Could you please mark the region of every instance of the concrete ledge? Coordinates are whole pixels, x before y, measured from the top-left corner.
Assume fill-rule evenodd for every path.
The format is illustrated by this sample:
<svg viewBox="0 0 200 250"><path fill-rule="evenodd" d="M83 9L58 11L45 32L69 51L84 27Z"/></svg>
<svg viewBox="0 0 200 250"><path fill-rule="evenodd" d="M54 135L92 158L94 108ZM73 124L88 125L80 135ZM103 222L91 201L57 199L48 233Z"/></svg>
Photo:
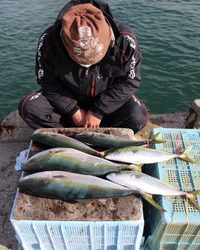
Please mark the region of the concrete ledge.
<svg viewBox="0 0 200 250"><path fill-rule="evenodd" d="M0 132L1 130L0 138L1 142L5 141L7 142L12 141L27 141L30 137L33 131L33 129L28 126L21 118L18 113L18 111L12 111L8 116L3 119L0 125Z"/></svg>
<svg viewBox="0 0 200 250"><path fill-rule="evenodd" d="M0 141L3 142L19 142L30 141L30 137L33 131L33 129L28 126L21 118L18 113L18 111L12 111L8 116L4 118L0 124ZM189 114L188 110L187 112L181 112L170 114L162 114L150 115L150 121L151 122L146 126L151 128L150 123L151 123L153 128L154 127L159 126L163 127L174 128L185 128L186 126L186 120Z"/></svg>

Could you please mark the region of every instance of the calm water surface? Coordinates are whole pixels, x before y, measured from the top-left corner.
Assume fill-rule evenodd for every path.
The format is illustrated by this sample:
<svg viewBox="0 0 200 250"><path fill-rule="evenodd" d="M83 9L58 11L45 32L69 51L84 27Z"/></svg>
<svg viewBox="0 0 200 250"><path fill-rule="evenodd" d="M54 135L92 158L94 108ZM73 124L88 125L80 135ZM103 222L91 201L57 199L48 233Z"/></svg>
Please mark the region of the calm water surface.
<svg viewBox="0 0 200 250"><path fill-rule="evenodd" d="M133 28L138 38L143 55L142 66L142 85L137 93L147 104L153 113L165 113L185 110L190 107L193 99L200 98L200 0L136 0L138 1L130 0L123 1L117 0L109 0L109 4L114 14L117 18ZM42 32L46 28L54 22L60 9L67 2L63 0L52 1L54 0L36 0L32 1L26 0L0 0L0 118L2 118L17 107L18 103L23 96L34 90L39 88L36 82L34 70L35 59L35 55L38 39Z"/></svg>

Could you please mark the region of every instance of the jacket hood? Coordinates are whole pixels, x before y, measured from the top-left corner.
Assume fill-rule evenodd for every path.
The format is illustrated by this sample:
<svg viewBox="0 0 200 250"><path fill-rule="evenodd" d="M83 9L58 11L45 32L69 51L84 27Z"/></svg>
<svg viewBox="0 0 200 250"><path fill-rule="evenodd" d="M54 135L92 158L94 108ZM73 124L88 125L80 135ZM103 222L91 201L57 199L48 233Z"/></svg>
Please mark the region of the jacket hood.
<svg viewBox="0 0 200 250"><path fill-rule="evenodd" d="M65 5L63 7L60 11L54 25L55 29L59 28L61 25L63 15L64 15L69 8L75 5L87 3L89 3L93 4L93 5L101 10L111 26L114 33L116 37L120 34L118 33L120 33L116 23L118 21L114 20L114 19L113 15L108 4L100 1L101 0L71 0Z"/></svg>
<svg viewBox="0 0 200 250"><path fill-rule="evenodd" d="M67 10L71 7L75 5L87 3L91 3L92 4L96 7L100 9L109 21L111 20L109 19L113 19L113 16L111 12L110 8L108 4L100 1L98 0L71 0L65 5L64 6L60 11L56 20L55 24L59 24L62 19L63 16Z"/></svg>
<svg viewBox="0 0 200 250"><path fill-rule="evenodd" d="M105 56L102 62L104 65L104 71L108 73L105 74L113 76L111 75L115 74L116 75L120 75L123 70L123 64L121 54L119 53L118 44L117 46L118 40L118 36L119 38L121 31L120 33L119 24L120 22L115 19L114 18L108 4L100 1L101 0L72 0L63 6L63 7L60 11L54 25L55 32L60 32L60 30L62 19L64 15L68 9L75 5L87 3L90 3L101 10L111 26L114 33L115 38L113 46L110 50L109 52L109 56ZM112 64L112 72L111 74L110 68Z"/></svg>

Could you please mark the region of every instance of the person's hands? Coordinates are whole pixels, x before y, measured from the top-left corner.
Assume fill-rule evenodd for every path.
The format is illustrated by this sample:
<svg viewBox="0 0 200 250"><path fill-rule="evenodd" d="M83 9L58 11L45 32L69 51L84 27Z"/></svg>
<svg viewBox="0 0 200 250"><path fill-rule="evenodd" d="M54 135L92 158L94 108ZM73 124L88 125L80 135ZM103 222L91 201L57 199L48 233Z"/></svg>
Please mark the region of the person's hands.
<svg viewBox="0 0 200 250"><path fill-rule="evenodd" d="M94 114L90 111L89 110L85 117L85 120L84 127L89 128L99 128L99 126L101 121L102 120L94 116Z"/></svg>
<svg viewBox="0 0 200 250"><path fill-rule="evenodd" d="M80 109L76 111L72 117L72 119L74 123L77 127L83 127L85 124L86 111L81 109Z"/></svg>

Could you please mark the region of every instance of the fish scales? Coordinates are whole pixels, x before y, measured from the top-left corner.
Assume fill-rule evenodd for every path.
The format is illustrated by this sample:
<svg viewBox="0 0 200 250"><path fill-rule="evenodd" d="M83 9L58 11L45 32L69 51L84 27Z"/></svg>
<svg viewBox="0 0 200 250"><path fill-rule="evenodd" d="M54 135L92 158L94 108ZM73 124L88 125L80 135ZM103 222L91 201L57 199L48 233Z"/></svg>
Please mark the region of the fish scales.
<svg viewBox="0 0 200 250"><path fill-rule="evenodd" d="M136 171L132 171L126 172L128 171L123 171L120 173L111 173L107 175L107 178L121 185L123 185L132 189L140 191L142 193L150 193L156 195L165 195L163 196L172 195L185 195L186 193L182 191L178 190L177 190L172 186L167 183L165 183L156 178L153 177L141 172Z"/></svg>
<svg viewBox="0 0 200 250"><path fill-rule="evenodd" d="M119 173L110 173L105 177L113 182L122 185L133 190L136 192L140 193L144 199L151 203L152 205L158 209L163 212L163 210L158 203L157 203L153 200L152 195L173 196L182 196L188 199L190 202L195 208L200 210L200 205L196 200L196 194L200 194L200 190L198 190L187 192L175 189L175 188L167 183L163 182L160 180L151 176L145 174L141 172L135 171L122 171Z"/></svg>
<svg viewBox="0 0 200 250"><path fill-rule="evenodd" d="M22 168L23 171L28 172L33 172L51 170L59 170L84 174L89 174L99 176L105 175L109 172L118 172L124 169L133 169L134 166L130 166L123 164L118 164L105 159L90 155L75 149L69 148L56 148L52 149L45 150L33 156L26 162Z"/></svg>
<svg viewBox="0 0 200 250"><path fill-rule="evenodd" d="M183 153L179 155L166 152L154 149L149 148L139 147L131 146L133 147L126 147L115 149L107 150L103 152L100 153L104 158L109 160L136 164L148 164L162 162L172 159L177 158L193 163L194 161L188 157L187 153L191 150L191 146L183 152Z"/></svg>
<svg viewBox="0 0 200 250"><path fill-rule="evenodd" d="M76 139L82 142L91 144L96 146L108 148L122 147L129 146L137 146L147 144L147 141L145 140L135 140L114 135L101 133L89 132L83 132L81 133L76 135Z"/></svg>
<svg viewBox="0 0 200 250"><path fill-rule="evenodd" d="M51 198L55 198L67 201L69 200L88 199L111 198L130 195L132 192L130 189L114 183L107 180L100 179L100 178L88 175L87 176L78 174L65 172L61 171L46 171L44 172L36 173L25 177L21 179L18 185L20 192L22 192L38 196Z"/></svg>
<svg viewBox="0 0 200 250"><path fill-rule="evenodd" d="M37 131L33 133L31 137L33 141L43 144L52 148L59 147L64 147L73 148L81 151L92 155L96 155L97 153L97 151L96 150L81 142L75 139L62 134L51 132L41 131L39 132Z"/></svg>
<svg viewBox="0 0 200 250"><path fill-rule="evenodd" d="M91 144L93 145L102 147L107 148L113 148L131 146L136 146L145 145L153 143L163 143L167 141L158 139L157 138L160 133L158 133L153 136L148 140L138 140L135 138L125 138L120 136L102 133L90 132L83 132L81 133L76 135L76 139L77 139L85 143Z"/></svg>

